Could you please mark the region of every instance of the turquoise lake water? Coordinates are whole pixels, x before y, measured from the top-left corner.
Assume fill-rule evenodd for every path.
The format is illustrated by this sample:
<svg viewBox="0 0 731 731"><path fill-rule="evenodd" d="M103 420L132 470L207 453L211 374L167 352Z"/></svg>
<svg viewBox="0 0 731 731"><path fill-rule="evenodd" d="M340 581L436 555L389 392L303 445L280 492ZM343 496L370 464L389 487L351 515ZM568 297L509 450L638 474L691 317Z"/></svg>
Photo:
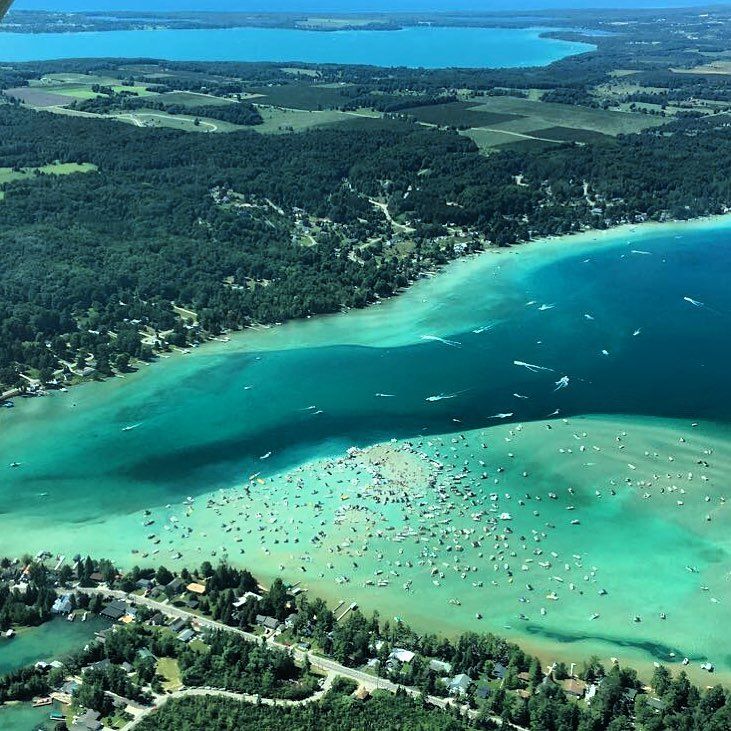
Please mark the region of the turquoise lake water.
<svg viewBox="0 0 731 731"><path fill-rule="evenodd" d="M242 28L205 30L166 30L112 31L93 33L0 34L0 60L11 62L88 57L161 58L171 60L229 61L295 61L316 63L367 64L382 66L399 66L433 68L450 67L523 67L549 64L564 57L594 49L588 44L541 38L541 29L416 27L395 31L356 31L316 32L286 29Z"/></svg>
<svg viewBox="0 0 731 731"><path fill-rule="evenodd" d="M53 707L34 708L27 704L17 704L19 705L4 706L0 708L0 727L5 731L35 731L38 729L44 729L49 731L55 727L55 723L50 720L50 714Z"/></svg>
<svg viewBox="0 0 731 731"><path fill-rule="evenodd" d="M176 567L223 555L265 577L303 578L299 564L306 565L308 586L335 599L348 598L442 631L471 627L504 633L544 652L557 646L572 661L593 651L642 663L670 657L711 658L722 672L731 673L731 645L713 630L728 619L729 520L722 499L727 486L731 392L727 376L731 345L731 221L630 229L532 245L457 262L437 277L422 280L401 296L370 309L246 333L142 369L138 374L18 404L0 414L0 466L20 461L20 468L1 467L0 528L6 553L94 551L126 564L152 562ZM535 602L526 609L517 604L523 583L502 581L487 594L486 558L464 549L486 590L471 593L457 574L434 589L427 568L416 569L420 546L382 544L376 531L365 559L313 548L308 539L323 519L332 537L349 528L336 509L351 502L372 505L351 487L364 476L348 472L329 484L316 483L330 468L312 464L301 487L276 475L311 460L340 455L352 444L363 446L392 439L420 439L425 460L440 452L470 471L464 476L483 512L500 464L510 494L520 494L523 471L534 476L528 491L545 499L540 518L511 506L516 536L550 528L544 543L568 564L595 565L610 594L596 606L596 591L564 595L541 620ZM376 552L394 567L408 556L415 568L397 571L413 580L414 594L403 594L398 580L374 594L366 582L379 568ZM476 521L451 496L440 517L466 530ZM569 525L565 490L573 484L582 526ZM408 524L395 500L382 516L393 531ZM667 611L671 620L633 625L631 615ZM146 535L152 531L164 539L145 562L131 551L153 551ZM267 482L245 497L241 489L255 472ZM481 441L495 446L482 468L476 463ZM152 509L155 528L142 527L144 508ZM606 414L602 422L576 422L583 414ZM337 572L354 576L344 588L334 584ZM207 511L204 507L225 488L225 501ZM449 596L461 599L461 607L443 609ZM542 599L553 586L533 581ZM616 499L596 502L595 491L605 495L617 491ZM546 496L553 489L565 496L553 504ZM504 430L524 423L520 438ZM431 492L419 476L413 490ZM688 444L687 456L675 455L678 444ZM515 621L520 608L530 621ZM291 517L303 522L284 530ZM703 422L696 436L689 424ZM544 422L556 421L549 435Z"/></svg>
<svg viewBox="0 0 731 731"><path fill-rule="evenodd" d="M72 623L60 618L35 627L21 629L15 637L9 640L4 639L0 640L0 676L42 660L48 661L61 658L67 654L83 648L86 643L94 637L95 633L109 626L105 621L91 617L85 623L78 619Z"/></svg>

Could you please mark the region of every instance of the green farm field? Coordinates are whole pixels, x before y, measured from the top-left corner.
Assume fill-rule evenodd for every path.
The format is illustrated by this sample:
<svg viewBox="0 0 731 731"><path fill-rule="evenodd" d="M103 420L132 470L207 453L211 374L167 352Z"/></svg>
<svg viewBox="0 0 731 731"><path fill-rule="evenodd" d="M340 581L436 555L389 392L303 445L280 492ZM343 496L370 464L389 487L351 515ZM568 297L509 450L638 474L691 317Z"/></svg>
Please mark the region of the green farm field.
<svg viewBox="0 0 731 731"><path fill-rule="evenodd" d="M423 123L441 126L474 127L490 126L521 118L517 114L491 111L486 110L479 107L479 102L459 101L445 104L435 104L411 108L403 112Z"/></svg>
<svg viewBox="0 0 731 731"><path fill-rule="evenodd" d="M587 130L613 136L638 132L648 128L664 124L666 120L646 115L617 112L565 104L549 103L511 97L494 97L476 106L475 110L520 116L522 118L494 125L498 129L526 133L552 127L565 127Z"/></svg>

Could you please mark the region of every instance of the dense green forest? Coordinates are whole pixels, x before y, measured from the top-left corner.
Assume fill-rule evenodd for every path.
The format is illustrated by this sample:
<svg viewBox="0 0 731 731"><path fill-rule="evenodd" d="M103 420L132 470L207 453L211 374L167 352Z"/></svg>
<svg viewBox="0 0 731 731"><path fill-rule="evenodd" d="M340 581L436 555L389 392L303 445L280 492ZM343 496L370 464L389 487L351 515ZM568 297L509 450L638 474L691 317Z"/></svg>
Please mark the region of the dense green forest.
<svg viewBox="0 0 731 731"><path fill-rule="evenodd" d="M473 721L461 718L453 713L436 710L404 695L377 692L365 702L332 691L320 704L297 708L275 708L245 704L228 699L212 697L185 698L168 702L139 725L140 731L229 731L249 729L259 731L286 728L296 731L366 731L374 727L386 730L401 731L405 729L457 731L462 729L495 727L490 722L479 717ZM503 722L526 724L533 731L591 731L630 731L637 727L650 731L663 731L667 729L683 729L687 731L727 731L731 722L728 701L720 687L710 689L702 696L689 697L687 691L682 701L683 687L679 686L673 689L680 703L688 702L680 710L660 713L648 708L638 711L637 726L626 716L611 717L596 724L582 718L585 714L576 704L558 701L546 694L535 695L526 705L525 712L516 718L503 713Z"/></svg>
<svg viewBox="0 0 731 731"><path fill-rule="evenodd" d="M364 702L337 692L332 692L320 703L298 708L275 708L238 703L228 699L210 697L188 698L168 702L137 726L142 731L273 731L285 728L295 731L371 731L374 727L386 731L462 731L474 726L452 715L429 707L405 696L381 692Z"/></svg>
<svg viewBox="0 0 731 731"><path fill-rule="evenodd" d="M660 129L591 145L564 145L537 150L508 150L484 157L469 138L404 122L384 127L322 128L299 134L265 137L245 131L222 135L196 135L167 130L139 129L115 122L47 114L8 104L0 106L0 168L21 169L54 163L92 163L98 172L66 175L40 175L4 183L0 237L0 385L20 384L19 372L30 368L46 382L62 360L70 370L89 368L102 375L127 367L130 358L150 358L153 350L197 340L200 328L208 332L364 306L376 298L391 295L427 269L488 243L507 245L534 237L629 221L721 213L731 201L731 182L725 172L731 162L731 142L726 125L716 119L676 121ZM393 226L369 199L385 200L394 219L412 226L408 249L392 246ZM313 245L305 245L295 236L297 216L305 216L304 226L318 225ZM197 313L197 326L185 326L172 307L172 301ZM456 249L445 234L468 233L467 243ZM231 193L250 203L248 207L226 205Z"/></svg>
<svg viewBox="0 0 731 731"><path fill-rule="evenodd" d="M56 593L53 587L53 582L44 566L40 564L34 563L29 566L27 577L27 582L23 582L22 588L15 588L11 589L8 583L0 581L0 631L4 632L14 626L33 626L41 624L50 618L50 610L56 598ZM10 567L9 559L3 559L0 563L0 574Z"/></svg>
<svg viewBox="0 0 731 731"><path fill-rule="evenodd" d="M104 91L100 96L76 101L69 107L78 111L98 113L107 113L115 111L146 110L156 110L175 115L191 115L224 121L243 126L253 126L261 124L263 120L260 113L251 103L243 102L218 102L213 98L211 104L205 105L198 105L193 110L180 104L168 104L155 98L140 97L128 92L115 92L109 88L109 92Z"/></svg>

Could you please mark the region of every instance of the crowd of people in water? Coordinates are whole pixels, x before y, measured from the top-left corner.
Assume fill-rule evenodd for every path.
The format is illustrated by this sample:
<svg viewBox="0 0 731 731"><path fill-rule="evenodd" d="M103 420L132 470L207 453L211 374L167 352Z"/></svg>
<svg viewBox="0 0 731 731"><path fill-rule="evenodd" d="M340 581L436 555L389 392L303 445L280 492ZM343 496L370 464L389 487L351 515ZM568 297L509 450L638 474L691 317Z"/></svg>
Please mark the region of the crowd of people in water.
<svg viewBox="0 0 731 731"><path fill-rule="evenodd" d="M386 443L362 449L353 447L341 458L309 463L273 479L251 474L241 486L187 501L177 509L147 511L145 523L151 529L143 556L169 551L173 560L192 560L208 554L251 563L252 557L286 578L321 588L332 582L332 590L350 599L381 590L372 602L378 607L397 592L406 612L411 602L430 604L436 613L456 612L468 625L484 618L485 629L503 629L513 623L538 624L554 612L563 617L577 617L589 627L603 624L603 598L622 588L622 578L613 564L599 565L594 538L599 518L593 505L605 500L655 502L652 510L679 511L678 520L700 534L714 521L724 519L725 500L714 464L714 449L694 423L684 433L669 431L676 443L639 452L626 428L593 430L591 420L558 419L542 423L507 424L491 429ZM566 479L548 479L532 470L537 465L532 452L538 442L555 451ZM673 607L669 604L649 612L627 600L626 624L672 623ZM698 595L707 602L722 603L720 588L703 585L699 575ZM688 662L688 658L670 651L668 661ZM700 575L698 566L686 565L679 570Z"/></svg>

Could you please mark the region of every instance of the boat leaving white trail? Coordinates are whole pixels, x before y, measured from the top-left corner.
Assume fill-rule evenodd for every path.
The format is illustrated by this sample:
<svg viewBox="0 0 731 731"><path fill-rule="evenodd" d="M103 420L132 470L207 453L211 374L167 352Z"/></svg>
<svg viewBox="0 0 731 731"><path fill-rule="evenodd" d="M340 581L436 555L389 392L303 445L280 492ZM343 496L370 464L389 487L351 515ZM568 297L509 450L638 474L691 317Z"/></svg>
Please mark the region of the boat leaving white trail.
<svg viewBox="0 0 731 731"><path fill-rule="evenodd" d="M553 372L553 369L517 360L513 360L514 365L521 367L524 367L533 372L546 371Z"/></svg>
<svg viewBox="0 0 731 731"><path fill-rule="evenodd" d="M460 347L462 346L461 342L449 340L438 336L432 335L422 335L421 338L422 340L429 341L439 342L452 347Z"/></svg>

